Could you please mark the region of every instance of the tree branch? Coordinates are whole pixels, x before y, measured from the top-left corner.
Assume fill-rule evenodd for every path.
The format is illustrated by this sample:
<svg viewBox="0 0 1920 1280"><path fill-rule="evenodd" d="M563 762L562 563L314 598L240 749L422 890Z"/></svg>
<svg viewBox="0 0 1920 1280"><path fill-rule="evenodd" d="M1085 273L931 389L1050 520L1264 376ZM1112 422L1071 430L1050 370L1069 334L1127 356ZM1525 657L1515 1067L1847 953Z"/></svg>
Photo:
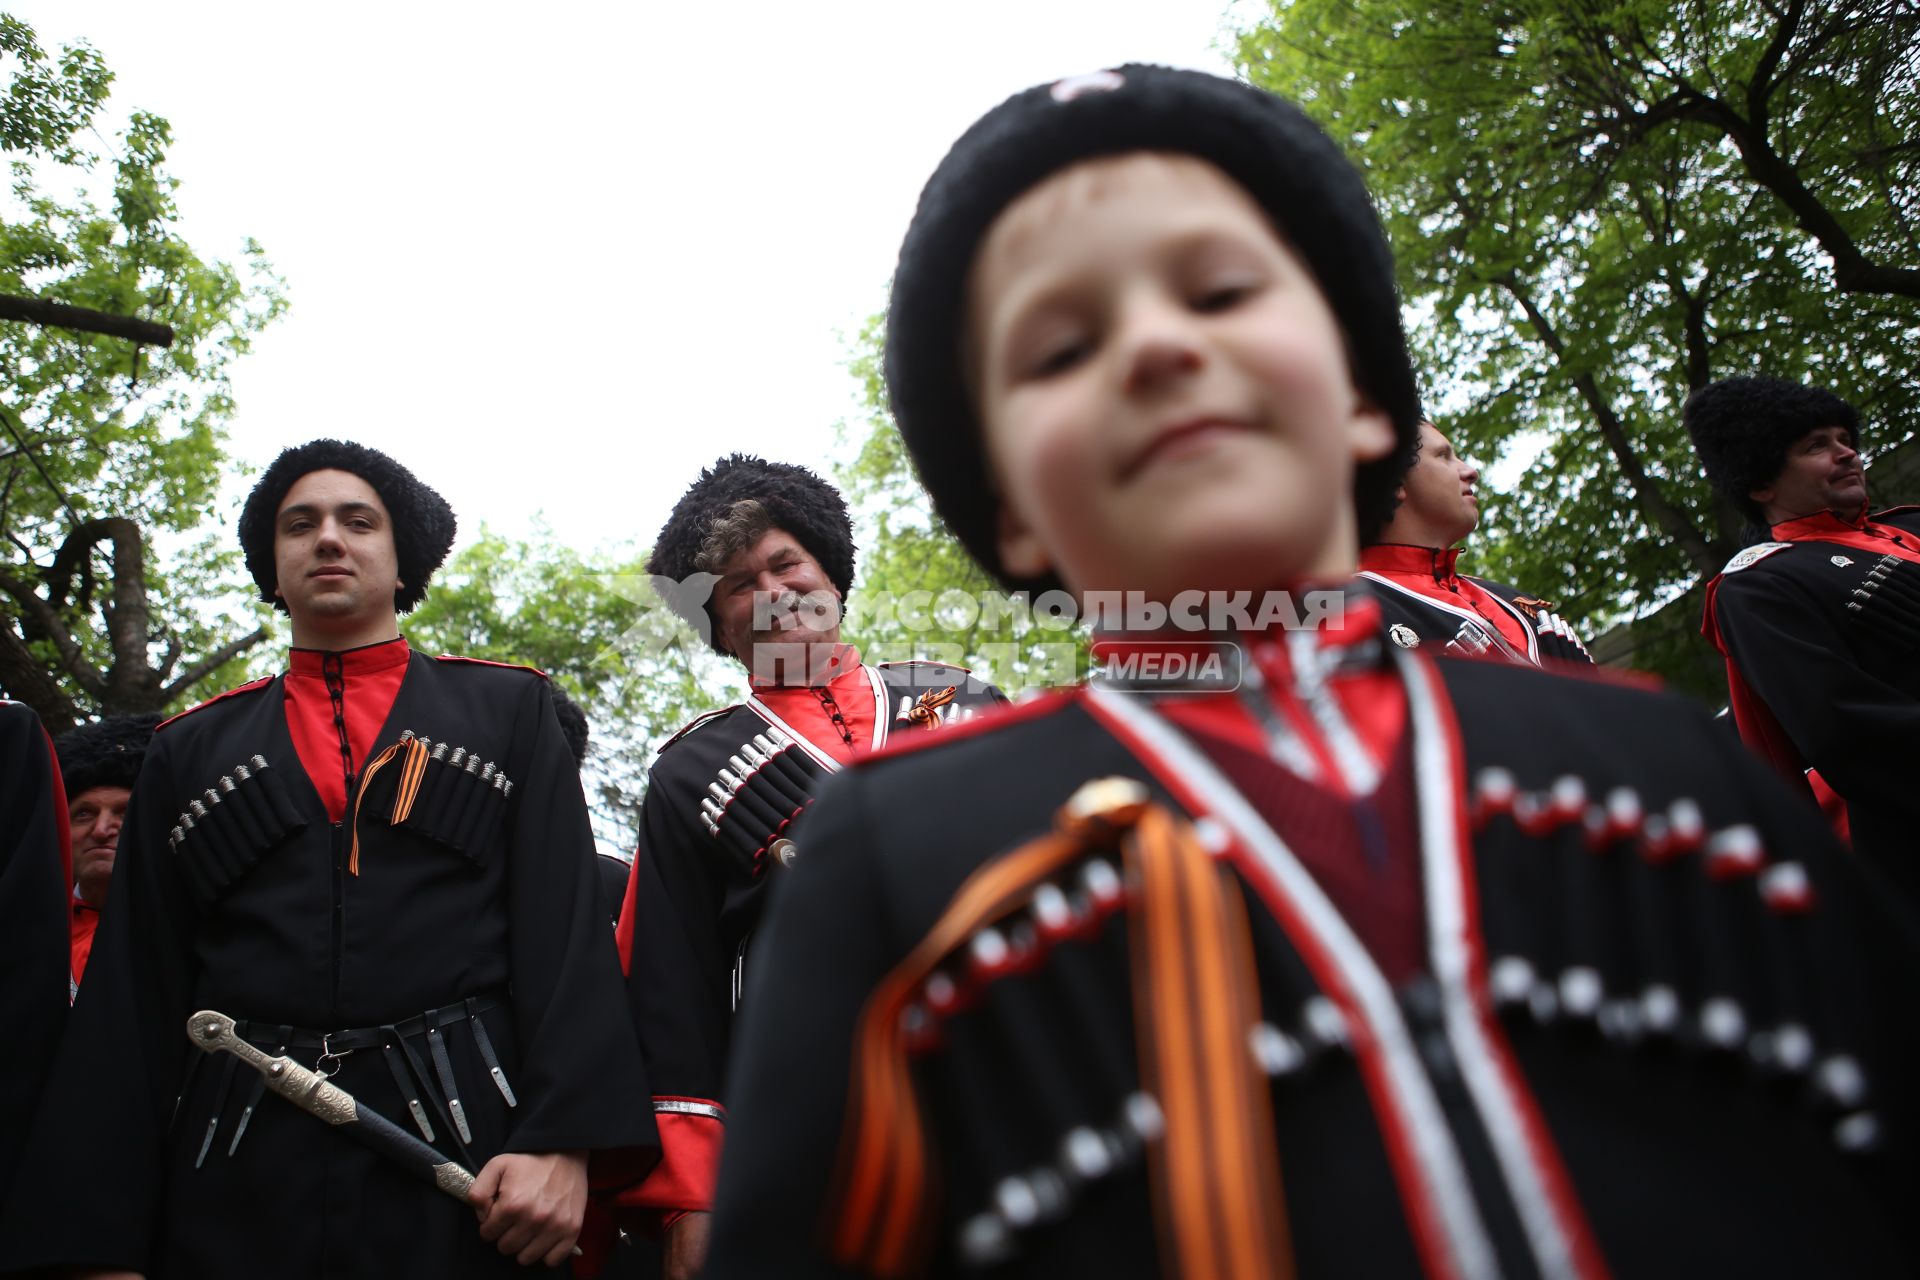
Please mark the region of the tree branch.
<svg viewBox="0 0 1920 1280"><path fill-rule="evenodd" d="M9 569L0 569L0 590L12 598L17 608L23 638L45 638L53 644L60 659L60 670L73 678L88 695L98 700L105 700L107 681L86 657L57 611L37 595L31 583L17 577Z"/></svg>
<svg viewBox="0 0 1920 1280"><path fill-rule="evenodd" d="M13 618L7 617L0 627L0 684L11 697L33 709L51 734L57 734L76 725L81 718L80 711L61 685L15 631Z"/></svg>
<svg viewBox="0 0 1920 1280"><path fill-rule="evenodd" d="M1833 261L1835 283L1842 291L1920 298L1920 269L1890 266L1869 260L1834 213L1801 178L1794 166L1774 149L1767 134L1767 93L1771 92L1771 77L1786 49L1782 43L1778 55L1770 44L1759 75L1748 87L1747 102L1751 116L1744 116L1720 99L1687 86L1643 109L1620 109L1612 122L1625 135L1620 144L1646 137L1665 125L1683 120L1706 124L1733 142L1750 177L1782 203L1804 232L1813 238ZM1803 5L1796 0L1788 16L1796 25ZM1606 123L1593 126L1591 133L1605 131Z"/></svg>
<svg viewBox="0 0 1920 1280"><path fill-rule="evenodd" d="M163 703L168 702L206 677L227 662L270 638L270 630L265 627L260 627L251 633L227 644L193 665L179 677L161 690Z"/></svg>
<svg viewBox="0 0 1920 1280"><path fill-rule="evenodd" d="M170 327L152 322L40 299L0 294L0 320L20 321L122 338L133 342L170 347L175 335Z"/></svg>
<svg viewBox="0 0 1920 1280"><path fill-rule="evenodd" d="M1702 573L1716 572L1726 557L1717 553L1682 510L1669 500L1645 469L1611 403L1591 373L1577 373L1570 379L1593 415L1604 440L1646 517L1674 541ZM1522 309L1531 327L1560 365L1565 366L1565 346L1550 320L1541 312L1513 272L1507 272L1496 281Z"/></svg>

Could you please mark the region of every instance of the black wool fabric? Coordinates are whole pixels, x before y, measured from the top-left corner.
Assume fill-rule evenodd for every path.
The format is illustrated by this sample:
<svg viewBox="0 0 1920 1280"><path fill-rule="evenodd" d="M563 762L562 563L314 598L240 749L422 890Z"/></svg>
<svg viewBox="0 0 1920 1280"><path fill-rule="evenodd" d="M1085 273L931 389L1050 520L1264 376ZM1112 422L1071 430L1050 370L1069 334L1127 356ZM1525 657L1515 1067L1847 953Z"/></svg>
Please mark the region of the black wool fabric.
<svg viewBox="0 0 1920 1280"><path fill-rule="evenodd" d="M37 716L23 704L0 699L0 769L5 770L7 803L0 807L0 962L7 977L0 984L0 1090L0 1202L6 1201L66 1018L69 992L68 889L61 835L66 803L48 739Z"/></svg>
<svg viewBox="0 0 1920 1280"><path fill-rule="evenodd" d="M108 786L133 788L153 733L163 718L156 714L110 716L64 733L55 743L66 792L70 798L94 787Z"/></svg>

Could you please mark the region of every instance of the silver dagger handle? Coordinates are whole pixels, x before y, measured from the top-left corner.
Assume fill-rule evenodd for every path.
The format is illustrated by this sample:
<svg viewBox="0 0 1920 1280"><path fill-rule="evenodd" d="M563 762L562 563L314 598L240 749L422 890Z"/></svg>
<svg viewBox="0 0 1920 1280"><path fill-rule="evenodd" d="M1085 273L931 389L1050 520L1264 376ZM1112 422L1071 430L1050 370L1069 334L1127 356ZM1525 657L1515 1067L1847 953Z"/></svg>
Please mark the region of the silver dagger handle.
<svg viewBox="0 0 1920 1280"><path fill-rule="evenodd" d="M287 1058L271 1056L236 1034L234 1018L214 1011L199 1011L189 1020L188 1035L205 1052L230 1052L262 1075L267 1088L334 1126L355 1123L360 1117L353 1098L335 1086L323 1076Z"/></svg>

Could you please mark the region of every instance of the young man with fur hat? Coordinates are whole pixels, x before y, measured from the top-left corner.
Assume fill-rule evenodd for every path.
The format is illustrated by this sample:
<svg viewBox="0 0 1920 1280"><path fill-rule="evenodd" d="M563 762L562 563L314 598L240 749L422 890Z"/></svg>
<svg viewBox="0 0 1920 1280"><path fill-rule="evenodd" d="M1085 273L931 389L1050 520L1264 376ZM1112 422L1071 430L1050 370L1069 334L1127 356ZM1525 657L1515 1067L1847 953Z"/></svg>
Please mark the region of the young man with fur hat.
<svg viewBox="0 0 1920 1280"><path fill-rule="evenodd" d="M713 648L744 666L750 691L742 703L701 716L669 740L650 771L635 867L619 932L629 955L629 988L654 1091L664 1155L653 1175L622 1202L665 1218L667 1274L690 1274L701 1255L724 1124L725 1065L742 976L752 968L748 949L769 880L803 853L789 834L819 783L860 755L929 729L969 720L1006 698L962 669L927 661L867 665L840 637L840 619L856 568L852 524L844 499L835 488L808 469L734 453L705 470L676 505L656 541L647 567L675 609Z"/></svg>
<svg viewBox="0 0 1920 1280"><path fill-rule="evenodd" d="M58 740L57 749L68 795L72 890L70 908L70 994L77 994L107 895L127 806L151 737L162 717L155 715L109 716L69 731Z"/></svg>
<svg viewBox="0 0 1920 1280"><path fill-rule="evenodd" d="M1456 572L1460 543L1478 526L1480 510L1473 486L1479 475L1429 419L1420 419L1415 457L1396 492L1392 515L1378 531L1361 531L1360 576L1374 586L1391 641L1409 649L1426 641L1453 655L1485 657L1536 666L1544 659L1590 665L1593 660L1567 623L1552 611L1551 602L1522 594L1514 588Z"/></svg>
<svg viewBox="0 0 1920 1280"><path fill-rule="evenodd" d="M290 614L293 647L287 672L231 691L159 726L131 796L111 897L33 1144L43 1174L17 1191L0 1228L0 1267L53 1265L201 1279L279 1274L476 1277L565 1262L585 1209L587 1149L622 1148L638 1162L654 1154L652 1118L629 1084L644 1067L621 1001L618 966L599 904L585 802L542 675L529 669L412 653L396 619L419 602L454 539L455 517L443 498L382 452L326 439L282 452L256 483L238 522L239 539L262 597ZM328 1075L360 1103L478 1174L467 1207L274 1094L233 1056L195 1053L185 1028L196 1009L228 1013L253 1045Z"/></svg>
<svg viewBox="0 0 1920 1280"><path fill-rule="evenodd" d="M1811 769L1843 800L1850 839L1920 910L1920 793L1912 783L1911 759L1920 728L1920 508L1901 507L1869 515L1856 409L1827 390L1769 377L1732 377L1701 388L1686 401L1682 416L1712 484L1748 521L1751 542L1708 585L1703 632L1726 659L1732 709L1743 741L1799 785Z"/></svg>
<svg viewBox="0 0 1920 1280"><path fill-rule="evenodd" d="M1219 635L1245 657L1237 688L1167 692L1092 685L859 762L831 781L795 837L808 850L772 900L744 1004L709 1278L881 1275L1496 1276L1903 1274L1913 1266L1913 964L1817 818L1688 704L1641 689L1489 662L1439 663L1383 640L1377 605L1351 598L1339 626ZM1348 580L1362 529L1392 501L1419 416L1387 249L1358 173L1301 111L1252 87L1195 72L1131 65L1019 93L964 134L925 189L894 275L886 359L894 415L938 512L1001 581L1031 589L1262 594Z"/></svg>

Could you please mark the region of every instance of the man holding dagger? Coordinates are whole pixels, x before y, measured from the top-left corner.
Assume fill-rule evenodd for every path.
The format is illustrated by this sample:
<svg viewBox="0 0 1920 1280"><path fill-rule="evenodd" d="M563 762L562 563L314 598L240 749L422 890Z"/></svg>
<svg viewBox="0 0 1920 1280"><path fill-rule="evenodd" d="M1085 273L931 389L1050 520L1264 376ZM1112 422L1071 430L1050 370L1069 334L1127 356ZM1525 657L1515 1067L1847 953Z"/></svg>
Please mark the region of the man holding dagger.
<svg viewBox="0 0 1920 1280"><path fill-rule="evenodd" d="M0 1268L55 1265L149 1275L481 1276L567 1259L586 1205L588 1148L619 1154L604 1165L615 1180L642 1175L657 1152L637 1042L623 1008L619 969L598 901L586 808L544 677L528 669L413 654L398 633L397 614L416 605L454 538L454 515L443 499L388 456L356 444L319 440L283 453L256 485L239 520L239 538L262 597L291 615L294 647L286 674L240 687L160 727L134 792L111 900L29 1153L49 1173L84 1152L88 1198L71 1197L82 1179L47 1176L18 1187L0 1225ZM187 1042L188 1015L204 1008L233 1016L237 1039L310 1070L476 1175L468 1211L397 1162L285 1102L233 1054L201 1055Z"/></svg>

